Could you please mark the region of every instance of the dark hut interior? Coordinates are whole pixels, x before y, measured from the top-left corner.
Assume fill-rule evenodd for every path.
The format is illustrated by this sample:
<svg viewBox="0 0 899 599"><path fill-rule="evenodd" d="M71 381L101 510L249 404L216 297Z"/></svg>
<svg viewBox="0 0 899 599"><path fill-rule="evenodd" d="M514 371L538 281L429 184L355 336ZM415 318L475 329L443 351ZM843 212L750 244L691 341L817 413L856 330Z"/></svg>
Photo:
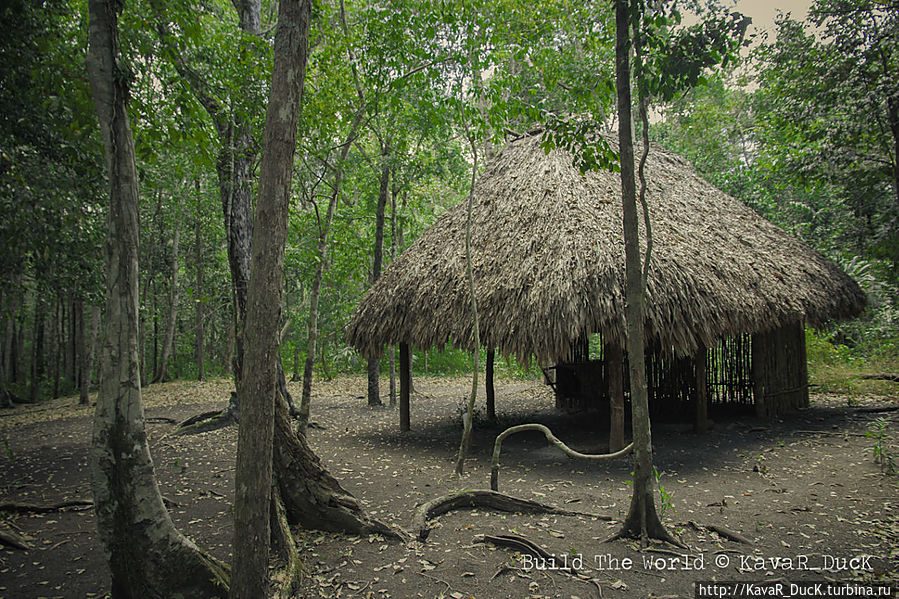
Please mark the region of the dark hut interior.
<svg viewBox="0 0 899 599"><path fill-rule="evenodd" d="M808 406L809 394L804 329L801 323L754 335L744 334L726 339L712 347L698 350L696 356L678 357L656 345L646 352L646 374L652 416L668 420L693 420L697 429L702 428L702 421L712 410L721 409L745 413L752 412L761 417L779 416ZM557 408L568 410L607 411L610 407L610 388L608 350L603 343L601 332L593 335L583 334L573 347L570 359L543 369L545 382L553 388ZM616 364L621 372L625 402L629 399L629 386L626 356ZM705 406L698 405L700 397L704 397Z"/></svg>

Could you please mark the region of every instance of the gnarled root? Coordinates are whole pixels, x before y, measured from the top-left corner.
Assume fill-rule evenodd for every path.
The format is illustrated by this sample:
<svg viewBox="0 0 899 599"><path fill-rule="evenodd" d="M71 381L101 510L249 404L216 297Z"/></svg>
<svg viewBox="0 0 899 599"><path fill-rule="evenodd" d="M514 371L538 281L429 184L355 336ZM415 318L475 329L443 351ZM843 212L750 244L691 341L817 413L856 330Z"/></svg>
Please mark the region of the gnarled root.
<svg viewBox="0 0 899 599"><path fill-rule="evenodd" d="M571 449L560 440L544 425L532 423L514 426L506 429L496 437L491 465L491 473L490 486L493 491L498 491L498 479L499 459L503 440L509 436L521 432L533 430L542 432L549 442L572 458L590 460L605 460L612 459L626 455L633 449L633 442L617 452L606 454L584 454Z"/></svg>
<svg viewBox="0 0 899 599"><path fill-rule="evenodd" d="M416 510L413 520L413 528L417 533L417 537L421 540L425 540L429 534L428 521L440 515L456 509L469 509L483 507L508 512L544 513L578 516L587 516L593 518L610 521L612 517L569 510L507 495L490 490L469 490L452 493L433 499L419 506Z"/></svg>

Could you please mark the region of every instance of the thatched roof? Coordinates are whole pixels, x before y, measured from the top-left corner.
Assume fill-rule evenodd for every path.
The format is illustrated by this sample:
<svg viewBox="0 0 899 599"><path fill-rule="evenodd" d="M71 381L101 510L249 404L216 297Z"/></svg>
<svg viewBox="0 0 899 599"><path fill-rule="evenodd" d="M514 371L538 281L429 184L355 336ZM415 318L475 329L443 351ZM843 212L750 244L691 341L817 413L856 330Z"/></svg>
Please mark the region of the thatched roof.
<svg viewBox="0 0 899 599"><path fill-rule="evenodd" d="M625 343L625 279L619 173L607 172L580 173L564 149L545 153L534 136L513 142L495 157L480 177L476 190L472 227L473 266L482 344L525 361L535 357L541 365L567 360L572 344L586 330ZM647 192L654 242L645 313L647 340L682 356L741 332L758 332L801 320L817 326L831 319L857 315L865 305L864 295L856 283L832 262L700 178L683 159L653 147L647 163ZM421 349L447 344L472 349L473 330L464 254L466 207L464 202L445 213L386 270L359 305L348 327L347 341L364 355L379 355L387 344L406 342Z"/></svg>

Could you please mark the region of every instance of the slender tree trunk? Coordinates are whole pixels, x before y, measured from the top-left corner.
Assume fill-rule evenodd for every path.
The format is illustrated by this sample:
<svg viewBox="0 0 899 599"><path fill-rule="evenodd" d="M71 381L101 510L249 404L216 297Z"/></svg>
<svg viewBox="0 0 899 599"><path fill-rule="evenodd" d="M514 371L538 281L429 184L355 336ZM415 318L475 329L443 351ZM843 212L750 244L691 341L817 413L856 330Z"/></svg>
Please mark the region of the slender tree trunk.
<svg viewBox="0 0 899 599"><path fill-rule="evenodd" d="M68 348L66 361L67 373L66 378L72 389L76 389L78 385L77 374L78 358L76 337L77 333L78 321L77 314L75 310L75 300L70 296L67 305L67 321L69 325Z"/></svg>
<svg viewBox="0 0 899 599"><path fill-rule="evenodd" d="M486 403L487 417L490 422L496 422L495 396L494 377L495 349L490 347L487 352L486 358L485 377Z"/></svg>
<svg viewBox="0 0 899 599"><path fill-rule="evenodd" d="M88 351L87 370L86 376L88 389L91 383L94 378L95 367L100 325L101 309L99 305L92 305L91 310L91 322L90 343Z"/></svg>
<svg viewBox="0 0 899 599"><path fill-rule="evenodd" d="M35 295L34 319L33 332L33 341L31 373L30 400L33 402L37 400L39 387L44 377L44 319L43 300L38 290Z"/></svg>
<svg viewBox="0 0 899 599"><path fill-rule="evenodd" d="M373 254L373 265L371 283L374 284L381 275L383 256L383 250L385 215L389 189L390 171L388 162L389 148L382 147L382 167L379 185L379 193L376 211L376 219L375 242ZM379 388L379 371L380 359L376 357L368 358L367 372L368 376L368 406L378 406L382 405Z"/></svg>
<svg viewBox="0 0 899 599"><path fill-rule="evenodd" d="M168 365L173 350L180 292L178 283L180 239L180 228L176 224L174 234L172 248L172 271L170 281L170 294L169 298L170 308L168 316L162 350L152 383L158 383L167 379Z"/></svg>
<svg viewBox="0 0 899 599"><path fill-rule="evenodd" d="M610 401L610 419L609 452L613 453L625 447L624 434L625 408L624 403L623 368L623 353L619 344L615 342L610 342L605 344L604 355L607 370L608 394Z"/></svg>
<svg viewBox="0 0 899 599"><path fill-rule="evenodd" d="M231 598L261 597L268 585L268 567L275 403L278 395L279 334L282 300L284 255L289 214L289 200L298 123L305 76L311 3L307 0L281 0L274 46L274 65L264 135L255 228L266 233L253 243L245 332L246 351L239 391L242 402L235 481L235 499L234 574L231 591Z"/></svg>
<svg viewBox="0 0 899 599"><path fill-rule="evenodd" d="M619 535L641 538L644 543L648 537L671 540L658 518L654 501L654 487L650 422L644 360L644 297L642 264L640 255L632 127L631 98L629 10L628 0L616 0L616 70L619 124L619 145L621 172L623 223L625 246L627 342L632 412L632 431L635 457L632 499L628 513Z"/></svg>
<svg viewBox="0 0 899 599"><path fill-rule="evenodd" d="M83 303L80 299L75 301L75 310L79 324L77 334L78 373L79 403L85 405L89 403L90 371L90 363L87 348Z"/></svg>
<svg viewBox="0 0 899 599"><path fill-rule="evenodd" d="M411 427L410 412L411 386L411 365L410 346L406 343L400 343L400 428L401 432L405 432L409 431Z"/></svg>
<svg viewBox="0 0 899 599"><path fill-rule="evenodd" d="M463 416L463 431L457 456L455 471L457 476L462 476L464 469L464 461L471 441L472 419L477 396L477 391L479 364L479 349L480 345L479 332L479 321L473 273L471 250L471 231L472 209L478 164L477 147L469 131L469 140L473 158L472 173L469 192L467 200L467 214L465 238L465 251L466 267L473 321L473 350L472 385L466 412Z"/></svg>
<svg viewBox="0 0 899 599"><path fill-rule="evenodd" d="M391 238L390 253L391 263L395 262L397 251L397 195L396 182L394 178L394 185L391 195L391 219L390 223L391 231ZM388 352L389 366L389 404L391 408L396 407L397 397L396 360L395 346L391 345Z"/></svg>
<svg viewBox="0 0 899 599"><path fill-rule="evenodd" d="M118 14L122 4L112 0L89 0L89 48L86 60L91 90L103 137L110 190L106 252L107 284L107 304L99 390L91 450L91 482L97 526L107 554L111 573L111 594L113 598L164 597L222 597L228 575L219 564L176 530L164 505L157 484L144 426L138 351L138 274L139 214L138 181L133 141L125 104L129 77L118 70L122 63L118 48Z"/></svg>
<svg viewBox="0 0 899 599"><path fill-rule="evenodd" d="M319 221L319 241L317 251L318 261L309 297L309 317L307 323L307 350L303 373L302 391L299 415L301 431L307 426L311 409L311 389L318 331L318 309L323 278L328 262L328 249L330 228L337 205L343 181L343 169L353 140L363 120L364 110L359 109L350 130L343 144L336 164L335 179L333 189L326 212L325 221Z"/></svg>
<svg viewBox="0 0 899 599"><path fill-rule="evenodd" d="M53 333L55 338L53 341L54 346L52 351L53 361L53 387L52 396L55 400L60 394L60 387L62 355L64 348L62 333L63 323L61 322L64 317L62 313L62 300L57 296L55 317L53 321Z"/></svg>
<svg viewBox="0 0 899 599"><path fill-rule="evenodd" d="M195 335L197 367L198 371L197 378L200 382L205 380L205 334L204 321L205 315L204 276L202 228L202 222L200 206L200 184L198 178L196 182L197 190L197 213L195 223L195 234L194 255L196 272L195 291Z"/></svg>

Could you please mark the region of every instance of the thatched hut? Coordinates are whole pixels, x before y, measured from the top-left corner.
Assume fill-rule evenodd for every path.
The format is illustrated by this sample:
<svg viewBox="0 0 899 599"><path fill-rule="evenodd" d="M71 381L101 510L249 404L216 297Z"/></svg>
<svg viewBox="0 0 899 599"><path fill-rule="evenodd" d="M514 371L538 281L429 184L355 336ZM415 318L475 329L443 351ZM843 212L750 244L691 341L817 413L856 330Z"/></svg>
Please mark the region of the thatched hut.
<svg viewBox="0 0 899 599"><path fill-rule="evenodd" d="M718 392L748 396L760 414L774 414L808 402L803 326L859 314L866 299L857 284L832 262L703 180L682 158L653 147L646 166L648 200L654 246L648 282L645 315L646 340L652 349L649 367L651 402L665 393L696 404L698 414ZM472 216L473 271L479 310L481 344L524 361L536 359L556 387L558 403L582 403L610 396L615 410L621 349L625 346L625 277L619 173L603 172L580 173L566 150L543 151L539 136L529 136L513 142L495 156L479 179ZM366 356L379 355L388 344L400 344L408 357L408 345L423 349L447 344L472 350L473 329L464 254L465 203L447 211L385 271L358 307L347 329L348 342ZM599 356L590 357L588 338L601 335Z"/></svg>

